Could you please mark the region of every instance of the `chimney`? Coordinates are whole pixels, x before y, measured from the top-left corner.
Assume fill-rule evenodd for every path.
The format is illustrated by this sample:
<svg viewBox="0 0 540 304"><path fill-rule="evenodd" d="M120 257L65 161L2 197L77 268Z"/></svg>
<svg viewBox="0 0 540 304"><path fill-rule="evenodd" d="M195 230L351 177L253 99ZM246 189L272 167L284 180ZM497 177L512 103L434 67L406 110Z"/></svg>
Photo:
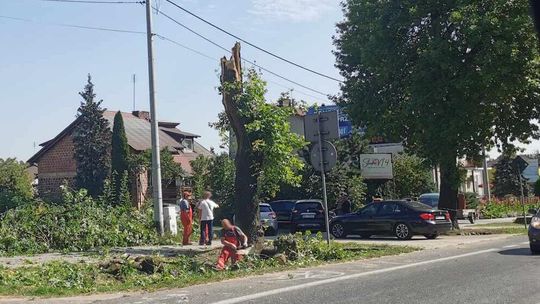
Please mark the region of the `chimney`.
<svg viewBox="0 0 540 304"><path fill-rule="evenodd" d="M148 121L152 120L150 118L150 113L147 111L133 111L132 114L137 117L141 119L143 119Z"/></svg>

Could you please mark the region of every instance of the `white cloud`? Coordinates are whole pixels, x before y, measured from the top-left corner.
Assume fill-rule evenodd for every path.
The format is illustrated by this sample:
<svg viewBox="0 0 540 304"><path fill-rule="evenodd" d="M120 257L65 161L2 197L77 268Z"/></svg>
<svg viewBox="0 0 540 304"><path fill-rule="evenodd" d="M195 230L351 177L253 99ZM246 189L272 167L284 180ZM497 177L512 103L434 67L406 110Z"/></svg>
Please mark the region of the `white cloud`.
<svg viewBox="0 0 540 304"><path fill-rule="evenodd" d="M291 20L297 22L303 22L316 20L324 14L339 5L339 0L252 0L252 7L249 12L256 15L283 20Z"/></svg>

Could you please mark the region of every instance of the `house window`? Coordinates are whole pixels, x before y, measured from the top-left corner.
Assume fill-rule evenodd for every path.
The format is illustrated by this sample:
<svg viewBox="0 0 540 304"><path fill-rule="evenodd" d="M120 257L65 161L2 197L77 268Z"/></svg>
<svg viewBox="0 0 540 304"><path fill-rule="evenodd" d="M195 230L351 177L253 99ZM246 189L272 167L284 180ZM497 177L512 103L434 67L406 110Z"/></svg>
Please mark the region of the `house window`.
<svg viewBox="0 0 540 304"><path fill-rule="evenodd" d="M189 152L192 151L193 151L193 139L191 138L186 138L182 141L182 145L185 147L184 150Z"/></svg>

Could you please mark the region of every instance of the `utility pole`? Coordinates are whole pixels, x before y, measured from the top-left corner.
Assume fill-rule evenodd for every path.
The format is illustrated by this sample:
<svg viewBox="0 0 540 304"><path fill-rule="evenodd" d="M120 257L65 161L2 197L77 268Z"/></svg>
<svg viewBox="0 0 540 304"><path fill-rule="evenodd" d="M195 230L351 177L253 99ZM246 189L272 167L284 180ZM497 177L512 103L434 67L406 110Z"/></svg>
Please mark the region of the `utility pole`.
<svg viewBox="0 0 540 304"><path fill-rule="evenodd" d="M137 110L136 109L136 74L134 74L132 75L133 91L132 97L133 99L133 111Z"/></svg>
<svg viewBox="0 0 540 304"><path fill-rule="evenodd" d="M154 74L153 45L152 18L152 0L146 0L146 14L147 36L148 67L149 81L149 99L150 103L151 125L152 157L152 184L153 192L154 214L154 220L157 230L161 236L164 232L163 213L162 192L161 173L160 156L159 143L158 122L156 108Z"/></svg>
<svg viewBox="0 0 540 304"><path fill-rule="evenodd" d="M526 211L525 210L525 202L523 185L522 176L522 171L520 167L518 171L519 176L520 190L520 194L521 194L520 198L522 206L522 210L524 223L525 230L526 229L528 228L526 215L527 215Z"/></svg>
<svg viewBox="0 0 540 304"><path fill-rule="evenodd" d="M326 179L325 168L326 168L325 163L325 158L323 154L323 143L321 125L322 121L321 120L321 115L320 111L317 111L318 138L319 144L320 165L321 169L321 176L323 191L323 202L325 221L326 237L326 241L329 246L330 242L330 238L329 219L329 213L327 199Z"/></svg>
<svg viewBox="0 0 540 304"><path fill-rule="evenodd" d="M488 171L487 162L487 157L485 147L484 145L483 149L482 154L483 152L483 178L484 196L487 197L488 202L491 201L491 195L490 188Z"/></svg>

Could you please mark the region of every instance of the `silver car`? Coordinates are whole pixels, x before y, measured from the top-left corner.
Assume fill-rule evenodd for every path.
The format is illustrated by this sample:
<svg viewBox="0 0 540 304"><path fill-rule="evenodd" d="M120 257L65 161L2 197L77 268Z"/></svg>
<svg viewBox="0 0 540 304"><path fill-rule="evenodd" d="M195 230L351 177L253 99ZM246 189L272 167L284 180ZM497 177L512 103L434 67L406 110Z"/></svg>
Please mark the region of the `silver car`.
<svg viewBox="0 0 540 304"><path fill-rule="evenodd" d="M264 227L266 235L276 235L278 231L278 223L277 219L276 214L272 209L270 205L265 203L260 203L259 206L259 212L260 222L263 227Z"/></svg>

